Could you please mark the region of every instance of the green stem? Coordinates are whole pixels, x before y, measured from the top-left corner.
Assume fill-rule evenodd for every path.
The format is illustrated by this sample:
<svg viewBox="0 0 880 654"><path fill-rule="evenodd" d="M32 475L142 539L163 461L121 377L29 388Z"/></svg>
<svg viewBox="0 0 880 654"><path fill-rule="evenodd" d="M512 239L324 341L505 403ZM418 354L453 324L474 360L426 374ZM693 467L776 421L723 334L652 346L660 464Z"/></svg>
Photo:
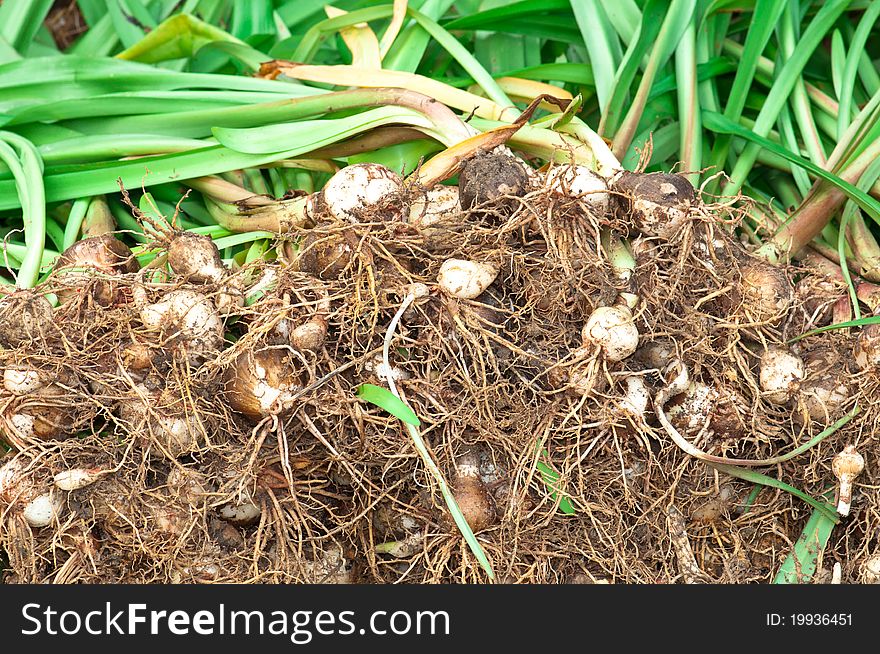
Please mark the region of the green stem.
<svg viewBox="0 0 880 654"><path fill-rule="evenodd" d="M88 209L90 204L90 198L80 198L75 200L70 210L65 227L63 241L63 251L71 246L77 241Z"/></svg>
<svg viewBox="0 0 880 654"><path fill-rule="evenodd" d="M664 64L677 44L676 39L681 38L681 33L678 29L678 23L683 17L682 12L689 10L693 12L694 6L687 7L687 3L673 0L665 17L656 43L653 47L633 101L627 114L615 135L613 140L612 151L618 159L622 159L629 148L643 114L651 88L660 66ZM687 19L692 23L692 17Z"/></svg>
<svg viewBox="0 0 880 654"><path fill-rule="evenodd" d="M434 462L418 429L414 424L404 423L418 453L440 488L441 493L457 527L475 556L491 580L495 579L494 571L480 544L476 539L442 473ZM414 295L408 293L389 325L385 337L383 347L383 359L386 367L390 367L388 358L391 341L397 325L406 309L415 299ZM386 381L392 393L411 410L409 406L399 392L392 376L388 374Z"/></svg>
<svg viewBox="0 0 880 654"><path fill-rule="evenodd" d="M823 165L826 159L825 153L811 112L809 99L806 93L804 81L802 76L797 76L791 94L791 102L795 119L798 125L804 145L809 156L817 165ZM780 43L786 59L794 54L796 43L796 33L798 17L792 9L792 5L787 3L782 22Z"/></svg>
<svg viewBox="0 0 880 654"><path fill-rule="evenodd" d="M837 187L820 180L812 188L809 194L790 220L783 225L761 251L761 255L786 259L806 245L821 232L832 216L840 207L846 199L845 193ZM855 185L870 164L880 157L880 140L875 140L862 153L843 170L838 173L839 177L845 181Z"/></svg>
<svg viewBox="0 0 880 654"><path fill-rule="evenodd" d="M837 245L839 258L843 263L840 268L845 281L847 285L854 313L856 319L861 319L861 313L857 296L856 289L853 283L848 267L845 263L847 259L846 252L846 236L848 224L854 212L858 209L857 205L851 204L843 213L840 222L840 228Z"/></svg>
<svg viewBox="0 0 880 654"><path fill-rule="evenodd" d="M761 136L767 136L809 59L834 22L846 8L850 0L831 0L823 5L801 37L791 56L783 63L760 111L753 131ZM735 165L729 181L724 187L724 194L735 195L740 191L754 164L760 146L751 144L745 148Z"/></svg>
<svg viewBox="0 0 880 654"><path fill-rule="evenodd" d="M740 44L728 39L723 43L726 48L736 46L739 51L735 55L739 63L723 114L732 121L738 122L744 109L748 93L761 60L760 55L773 33L773 26L777 23L785 4L779 0L758 0L746 35L745 44ZM714 142L711 153L709 175L725 169L732 140L731 135L719 135ZM708 189L714 193L718 191L722 182L717 178Z"/></svg>
<svg viewBox="0 0 880 654"><path fill-rule="evenodd" d="M28 250L24 257L16 279L16 287L21 288L33 288L38 280L45 245L46 231L46 208L42 161L36 148L30 141L12 132L0 131L0 159L4 160L12 171L15 178L17 193L21 201L25 240Z"/></svg>
<svg viewBox="0 0 880 654"><path fill-rule="evenodd" d="M679 131L682 166L688 180L696 187L699 182L699 171L701 167L702 151L702 136L701 115L697 88L696 59L696 28L693 21L687 27L677 47L675 55L675 70L678 92L678 106L681 122Z"/></svg>
<svg viewBox="0 0 880 654"><path fill-rule="evenodd" d="M454 143L472 136L474 132L448 107L423 94L399 88L366 88L335 92L257 104L222 108L114 118L103 118L99 120L69 121L73 127L90 133L111 134L163 134L174 137L202 138L211 136L213 127L244 128L281 123L354 109L395 105L410 108L426 116Z"/></svg>
<svg viewBox="0 0 880 654"><path fill-rule="evenodd" d="M839 102L839 109L837 118L838 136L841 139L852 118L852 109L853 103L852 94L859 65L865 52L865 46L874 24L880 16L880 3L873 2L869 4L858 25L851 41L844 68L842 87Z"/></svg>
<svg viewBox="0 0 880 654"><path fill-rule="evenodd" d="M82 224L82 233L83 237L87 237L100 236L114 231L117 226L116 222L104 196L101 195L92 197Z"/></svg>

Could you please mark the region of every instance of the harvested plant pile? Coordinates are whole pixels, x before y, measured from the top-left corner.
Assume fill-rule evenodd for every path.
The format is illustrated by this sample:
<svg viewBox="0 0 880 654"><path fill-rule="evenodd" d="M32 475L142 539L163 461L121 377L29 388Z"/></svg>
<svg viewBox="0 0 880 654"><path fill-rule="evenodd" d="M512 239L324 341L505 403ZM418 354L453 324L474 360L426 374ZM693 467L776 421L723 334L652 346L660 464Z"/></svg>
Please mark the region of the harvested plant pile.
<svg viewBox="0 0 880 654"><path fill-rule="evenodd" d="M753 484L736 473L752 466L817 498L862 471L851 491L842 486L837 510L843 515L818 565L824 570L839 560L846 580L861 581L877 547L876 397L878 352L872 327L834 330L791 340L842 316L847 287L810 266L781 268L753 255L733 235L741 215L732 201L702 198L682 176L617 172L608 179L564 163L535 170L503 147L469 157L455 186L425 188L378 166L349 166L304 203L299 225L278 234L277 258L228 267L212 242L131 206L153 243L154 258L145 267L109 232L61 258L44 284L5 296L2 306L2 436L12 449L0 465L0 539L12 582L483 582L488 577L469 550L401 421L357 396L363 383L386 387L390 379L420 421L419 431L501 582L766 582L771 580L806 522L810 506L785 490ZM861 296L872 310L870 285Z"/></svg>

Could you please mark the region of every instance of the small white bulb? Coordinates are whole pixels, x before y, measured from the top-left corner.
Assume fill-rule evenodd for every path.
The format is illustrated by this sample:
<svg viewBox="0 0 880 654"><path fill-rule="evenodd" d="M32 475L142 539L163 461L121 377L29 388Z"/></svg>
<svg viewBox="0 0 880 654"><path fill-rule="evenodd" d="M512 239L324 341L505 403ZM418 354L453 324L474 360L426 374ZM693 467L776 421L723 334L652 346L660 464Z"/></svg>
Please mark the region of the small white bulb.
<svg viewBox="0 0 880 654"><path fill-rule="evenodd" d="M630 310L626 307L620 306L605 307L594 309L583 329L582 336L584 346L593 345L599 345L609 361L621 361L634 353L638 347L639 333Z"/></svg>
<svg viewBox="0 0 880 654"><path fill-rule="evenodd" d="M25 519L30 526L38 528L47 526L59 516L62 506L61 499L49 493L38 496L29 502L24 509L23 515Z"/></svg>
<svg viewBox="0 0 880 654"><path fill-rule="evenodd" d="M36 391L44 385L40 375L37 370L29 369L22 369L6 368L3 374L3 385L6 390L16 395L24 395Z"/></svg>
<svg viewBox="0 0 880 654"><path fill-rule="evenodd" d="M459 259L448 259L442 264L437 278L439 286L445 293L460 299L475 299L489 287L498 275L499 269L491 264Z"/></svg>
<svg viewBox="0 0 880 654"><path fill-rule="evenodd" d="M66 491L71 491L83 488L93 483L99 479L104 472L99 469L93 469L77 468L64 471L55 475L54 482L57 488Z"/></svg>
<svg viewBox="0 0 880 654"><path fill-rule="evenodd" d="M386 167L375 163L363 163L348 166L340 170L327 182L322 191L323 199L329 213L337 219L357 223L364 219L387 219L397 217L385 215L371 216L370 211L383 210L393 213L399 212L404 190L401 177Z"/></svg>
<svg viewBox="0 0 880 654"><path fill-rule="evenodd" d="M634 418L643 419L645 415L651 399L650 392L642 376L636 375L632 375L625 378L624 382L626 386L624 395L619 405L620 410Z"/></svg>
<svg viewBox="0 0 880 654"><path fill-rule="evenodd" d="M761 358L759 378L761 387L768 402L779 405L786 404L797 391L804 376L805 369L803 360L789 350L781 348L771 348L765 352Z"/></svg>
<svg viewBox="0 0 880 654"><path fill-rule="evenodd" d="M246 525L254 522L262 515L262 509L252 501L247 501L237 504L231 503L221 506L219 512L223 519L235 525Z"/></svg>
<svg viewBox="0 0 880 654"><path fill-rule="evenodd" d="M588 205L596 214L603 215L608 212L610 204L607 183L604 179L586 166L576 165L563 165L552 168L547 175L547 180L550 190L558 194L578 198Z"/></svg>

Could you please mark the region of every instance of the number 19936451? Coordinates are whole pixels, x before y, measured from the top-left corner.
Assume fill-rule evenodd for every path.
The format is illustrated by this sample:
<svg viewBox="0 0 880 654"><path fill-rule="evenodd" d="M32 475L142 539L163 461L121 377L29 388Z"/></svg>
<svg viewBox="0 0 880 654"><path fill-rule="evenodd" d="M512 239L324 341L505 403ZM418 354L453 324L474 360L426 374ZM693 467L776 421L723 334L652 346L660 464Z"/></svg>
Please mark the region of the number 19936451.
<svg viewBox="0 0 880 654"><path fill-rule="evenodd" d="M773 627L796 626L852 626L853 623L852 614L848 613L793 613L784 615L776 613L768 613L766 616L766 625Z"/></svg>

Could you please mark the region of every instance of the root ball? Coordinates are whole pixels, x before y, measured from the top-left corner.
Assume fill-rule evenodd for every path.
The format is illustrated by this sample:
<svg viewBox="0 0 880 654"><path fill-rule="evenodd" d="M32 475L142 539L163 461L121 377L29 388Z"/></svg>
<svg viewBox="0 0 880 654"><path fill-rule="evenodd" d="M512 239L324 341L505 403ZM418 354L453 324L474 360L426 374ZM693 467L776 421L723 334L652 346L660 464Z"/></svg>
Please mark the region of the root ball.
<svg viewBox="0 0 880 654"><path fill-rule="evenodd" d="M508 196L524 196L529 187L529 175L521 163L509 155L498 153L479 155L466 161L462 166L459 176L460 201L462 208L468 209L491 202L498 202L501 206L510 209L516 205Z"/></svg>
<svg viewBox="0 0 880 654"><path fill-rule="evenodd" d="M688 220L691 207L696 200L695 190L688 180L681 175L660 173L636 173L622 170L611 180L610 189L618 194L617 204L619 216L643 235L670 238Z"/></svg>
<svg viewBox="0 0 880 654"><path fill-rule="evenodd" d="M329 214L338 220L354 223L381 220L395 220L400 218L404 207L404 189L402 177L383 165L372 163L361 163L348 166L337 172L327 183L321 193L324 206Z"/></svg>

